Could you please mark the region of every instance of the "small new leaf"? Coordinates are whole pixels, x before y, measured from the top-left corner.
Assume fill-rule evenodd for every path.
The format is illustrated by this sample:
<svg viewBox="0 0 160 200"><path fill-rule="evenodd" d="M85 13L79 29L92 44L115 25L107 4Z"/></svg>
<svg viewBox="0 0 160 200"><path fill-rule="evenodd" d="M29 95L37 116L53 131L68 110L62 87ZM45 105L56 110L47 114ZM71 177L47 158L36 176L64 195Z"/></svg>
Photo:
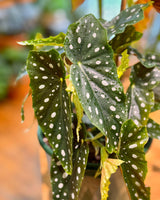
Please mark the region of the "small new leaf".
<svg viewBox="0 0 160 200"><path fill-rule="evenodd" d="M128 67L129 69L129 57L128 59L129 55L127 54L127 50L125 50L122 54L121 64L117 69L118 78L122 78L121 77L126 70Z"/></svg>
<svg viewBox="0 0 160 200"><path fill-rule="evenodd" d="M101 192L101 200L106 200L108 196L108 194L110 182L109 180L112 174L115 173L119 165L120 166L123 162L124 161L117 159L112 159L108 158L108 154L106 152L105 148L101 148L101 165L102 169L101 174L101 184L100 188Z"/></svg>

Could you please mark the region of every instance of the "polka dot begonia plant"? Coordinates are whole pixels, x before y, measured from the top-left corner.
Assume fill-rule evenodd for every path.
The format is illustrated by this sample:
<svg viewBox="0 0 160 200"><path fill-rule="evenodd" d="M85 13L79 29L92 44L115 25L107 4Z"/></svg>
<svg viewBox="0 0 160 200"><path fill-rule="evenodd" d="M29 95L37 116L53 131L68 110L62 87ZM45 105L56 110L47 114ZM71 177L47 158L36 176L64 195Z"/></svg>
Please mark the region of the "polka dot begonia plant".
<svg viewBox="0 0 160 200"><path fill-rule="evenodd" d="M136 32L133 25L143 19L143 11L147 6L147 4L137 4L123 11L111 21L107 22L103 20L96 19L92 14L88 14L69 26L66 34L62 33L56 36L51 36L48 38L37 38L33 40L21 42L22 45L33 45L34 49L29 54L27 61L27 71L30 78L30 85L32 93L33 105L38 124L48 141L48 144L53 152L51 166L51 171L52 194L53 200L77 200L82 182L88 162L93 162L90 158L90 146L93 148L100 159L95 161L99 164L98 174L101 174L101 200L107 200L111 174L115 172L118 167L120 167L127 187L129 196L133 200L150 200L150 189L146 187L144 182L147 170L147 164L145 159L144 146L147 142L149 137L154 137L160 140L160 125L149 118L149 114L153 111L160 109L158 92L160 89L160 62L158 54L149 54L142 56L137 50L130 47L132 42L140 39L143 34ZM133 55L137 57L139 61L135 65L131 67L130 85L125 95L120 77L128 67L129 55ZM121 66L117 67L116 57L122 57ZM61 48L59 52L57 46ZM47 46L50 46L49 51Z"/></svg>

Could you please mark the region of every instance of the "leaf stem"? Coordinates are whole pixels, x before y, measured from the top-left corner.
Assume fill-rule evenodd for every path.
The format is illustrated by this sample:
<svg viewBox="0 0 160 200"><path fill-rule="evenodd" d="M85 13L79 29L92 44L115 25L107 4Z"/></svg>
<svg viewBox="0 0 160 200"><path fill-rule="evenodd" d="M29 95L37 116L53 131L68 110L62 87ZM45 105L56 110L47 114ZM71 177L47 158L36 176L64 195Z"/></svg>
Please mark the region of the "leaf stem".
<svg viewBox="0 0 160 200"><path fill-rule="evenodd" d="M99 8L99 18L102 18L102 0L98 0Z"/></svg>
<svg viewBox="0 0 160 200"><path fill-rule="evenodd" d="M92 138L88 138L84 141L93 141L98 139L104 136L101 132L99 133L95 136L93 136L91 132L88 132L88 135Z"/></svg>
<svg viewBox="0 0 160 200"><path fill-rule="evenodd" d="M127 2L127 0L122 0L121 3L121 11L125 10Z"/></svg>

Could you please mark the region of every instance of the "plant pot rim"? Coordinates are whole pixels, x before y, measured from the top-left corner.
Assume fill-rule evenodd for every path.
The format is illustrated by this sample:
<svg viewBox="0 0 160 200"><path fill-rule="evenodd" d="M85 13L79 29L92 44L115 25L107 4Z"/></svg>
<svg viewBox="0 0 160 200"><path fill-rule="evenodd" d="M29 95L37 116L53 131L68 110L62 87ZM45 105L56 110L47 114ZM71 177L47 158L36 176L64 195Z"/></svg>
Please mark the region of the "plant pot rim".
<svg viewBox="0 0 160 200"><path fill-rule="evenodd" d="M53 151L50 146L46 144L43 140L43 138L44 136L42 131L40 127L38 125L38 129L37 133L39 142L41 146L48 155L52 157L53 153ZM87 170L94 170L94 171L98 169L99 165L99 163L87 163Z"/></svg>
<svg viewBox="0 0 160 200"><path fill-rule="evenodd" d="M50 146L46 144L43 140L43 138L44 136L42 131L40 127L38 125L38 129L37 133L39 142L41 146L48 155L52 157L53 153L53 151ZM87 169L90 170L97 170L99 166L99 164L97 163L88 163L87 165ZM144 147L144 151L146 154L149 149L152 143L153 139L149 137L148 141L145 145Z"/></svg>

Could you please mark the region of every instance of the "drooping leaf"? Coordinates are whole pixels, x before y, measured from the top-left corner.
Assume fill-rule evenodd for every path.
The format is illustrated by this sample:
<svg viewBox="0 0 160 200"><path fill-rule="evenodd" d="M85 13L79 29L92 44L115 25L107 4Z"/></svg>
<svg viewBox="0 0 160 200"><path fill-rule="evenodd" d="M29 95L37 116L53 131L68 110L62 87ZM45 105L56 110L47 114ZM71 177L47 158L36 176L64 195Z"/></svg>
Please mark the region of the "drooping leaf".
<svg viewBox="0 0 160 200"><path fill-rule="evenodd" d="M67 55L73 64L71 67L71 79L74 86L78 95L83 108L92 123L108 138L107 143L108 152L112 152L118 144L118 141L121 124L125 119L126 115L125 110L125 96L123 92L123 88L118 78L116 66L113 59L113 54L112 50L108 44L107 45L106 31L101 25L99 21L92 15L87 15L79 20L79 21L71 25L70 26L67 33L64 47Z"/></svg>
<svg viewBox="0 0 160 200"><path fill-rule="evenodd" d="M160 71L157 67L148 69L144 67L140 62L133 67L131 75L131 84L127 92L128 102L128 116L131 120L132 118L136 124L136 125L140 126L142 125L146 125L149 115L151 108L154 104L154 97L153 90L160 82Z"/></svg>
<svg viewBox="0 0 160 200"><path fill-rule="evenodd" d="M62 166L60 161L53 155L51 166L51 175L52 191L52 195L54 200L64 199L65 200L70 200L75 199L73 200L78 200L78 195L80 190L81 184L82 181L84 176L86 165L87 165L88 153L89 152L87 143L83 143L84 144L80 145L81 144L74 146L73 155L73 171L72 175L68 175L64 170Z"/></svg>
<svg viewBox="0 0 160 200"><path fill-rule="evenodd" d="M127 50L125 50L122 54L121 64L117 69L118 78L122 78L121 77L126 70L129 66L129 57L128 59L129 55L127 54Z"/></svg>
<svg viewBox="0 0 160 200"><path fill-rule="evenodd" d="M109 187L110 183L110 180L109 180L112 174L115 173L119 165L120 165L124 162L123 161L118 159L114 159L108 158L108 154L106 152L105 148L101 148L101 161L102 159L101 165L102 169L101 174L101 187L100 185L101 193L101 200L106 200L108 196Z"/></svg>
<svg viewBox="0 0 160 200"><path fill-rule="evenodd" d="M62 33L60 33L56 36L51 36L47 38L42 38L30 40L25 41L21 42L18 42L18 44L22 45L26 45L41 46L63 46L64 41L65 37L65 34L61 32Z"/></svg>
<svg viewBox="0 0 160 200"><path fill-rule="evenodd" d="M154 120L150 119L149 118L147 125L147 129L149 137L159 139L160 141L160 124L156 123Z"/></svg>
<svg viewBox="0 0 160 200"><path fill-rule="evenodd" d="M124 32L126 27L130 25L136 24L138 22L143 19L144 15L143 14L143 10L149 5L147 4L139 4L130 7L124 10L118 15L110 21L108 22L103 23L103 25L107 30L107 32L108 40L112 39L114 36L115 35L119 34Z"/></svg>
<svg viewBox="0 0 160 200"><path fill-rule="evenodd" d="M123 160L124 162L121 166L123 174L123 176L130 194L132 200L149 200L150 198L150 190L149 188L145 186L144 181L146 176L147 170L147 163L145 160L144 146L148 140L146 128L145 127L139 128L136 126L132 120L128 120L122 125L121 134L121 144L119 153L118 158Z"/></svg>
<svg viewBox="0 0 160 200"><path fill-rule="evenodd" d="M73 11L77 9L85 0L72 0L72 9Z"/></svg>
<svg viewBox="0 0 160 200"><path fill-rule="evenodd" d="M45 135L48 139L50 145L53 149L54 153L61 162L64 168L67 173L71 173L72 169L72 159L71 161L72 153L72 133L71 120L70 101L67 91L66 93L65 72L64 65L58 52L54 49L49 51L31 51L28 58L27 63L27 70L31 80L30 85L32 90L33 106L38 123Z"/></svg>
<svg viewBox="0 0 160 200"><path fill-rule="evenodd" d="M151 53L147 53L144 57L140 52L139 53L137 49L129 47L129 49L128 49L130 54L133 54L137 56L137 57L143 65L147 68L152 68L156 66L160 68L160 58L158 53L153 53L155 54Z"/></svg>
<svg viewBox="0 0 160 200"><path fill-rule="evenodd" d="M22 103L21 110L21 122L23 123L25 118L24 115L24 105L28 98L31 94L31 89L25 97Z"/></svg>
<svg viewBox="0 0 160 200"><path fill-rule="evenodd" d="M110 42L109 44L111 45L113 50L117 53L121 53L123 51L133 42L140 39L142 37L142 33L136 31L134 27L135 26L127 26L124 32L116 35Z"/></svg>

